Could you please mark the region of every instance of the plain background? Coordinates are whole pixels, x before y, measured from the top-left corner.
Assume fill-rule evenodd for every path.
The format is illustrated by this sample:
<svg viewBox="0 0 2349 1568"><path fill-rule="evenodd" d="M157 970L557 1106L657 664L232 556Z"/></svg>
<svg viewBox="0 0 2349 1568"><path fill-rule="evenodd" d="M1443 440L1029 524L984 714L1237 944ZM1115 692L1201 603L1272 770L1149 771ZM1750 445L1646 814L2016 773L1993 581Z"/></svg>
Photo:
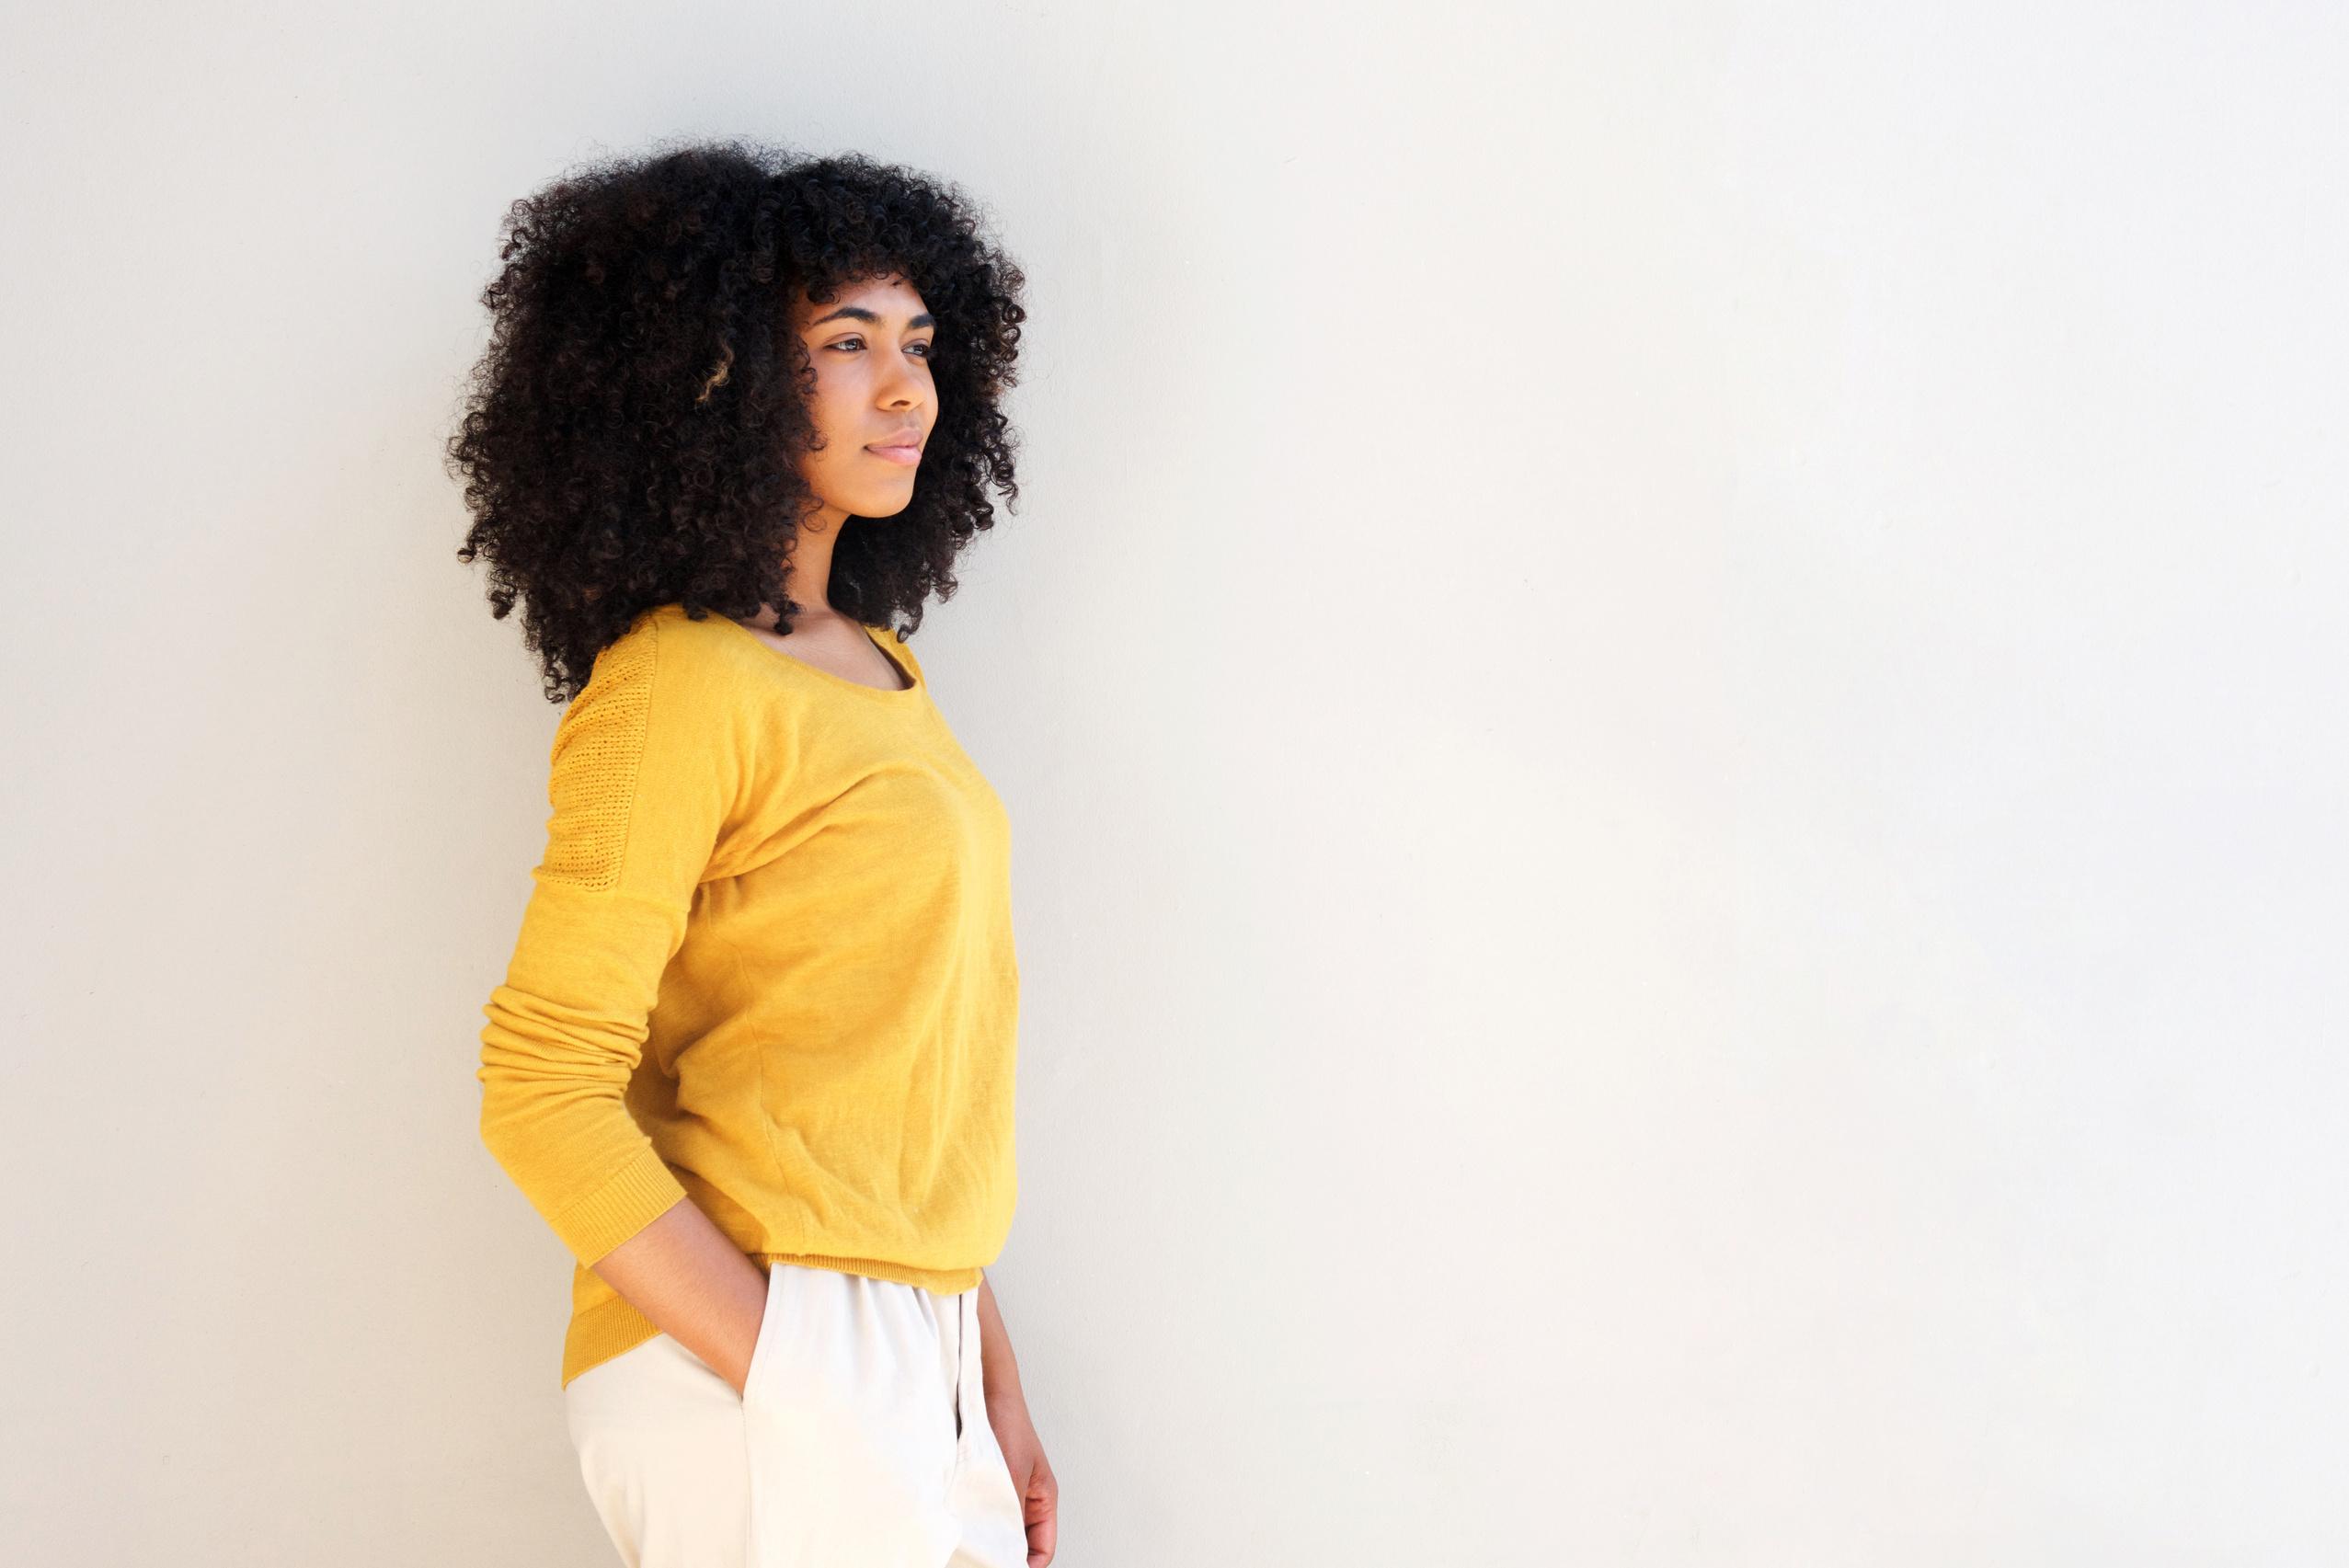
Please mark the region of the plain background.
<svg viewBox="0 0 2349 1568"><path fill-rule="evenodd" d="M948 715L1013 812L1024 993L1021 1219L995 1275L1064 1493L1068 1568L1232 1564L2304 1564L2349 1562L2348 830L2349 393L2349 21L2321 4L17 4L5 34L5 987L0 1539L25 1564L544 1566L609 1562L564 1438L556 1381L568 1260L476 1141L478 1034L542 849L552 706L453 551L466 521L441 460L506 203L595 153L728 132L871 153L950 176L984 200L1032 279L1024 496L918 643Z"/></svg>

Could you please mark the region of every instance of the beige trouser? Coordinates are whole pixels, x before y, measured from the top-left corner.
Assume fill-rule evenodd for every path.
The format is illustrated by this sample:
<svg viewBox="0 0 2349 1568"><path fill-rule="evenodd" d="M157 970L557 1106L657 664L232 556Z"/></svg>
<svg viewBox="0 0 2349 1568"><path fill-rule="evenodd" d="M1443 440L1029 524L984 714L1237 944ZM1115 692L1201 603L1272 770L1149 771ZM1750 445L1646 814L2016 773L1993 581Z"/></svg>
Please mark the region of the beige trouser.
<svg viewBox="0 0 2349 1568"><path fill-rule="evenodd" d="M831 1271L776 1264L744 1395L665 1333L576 1377L565 1391L569 1426L590 1498L628 1568L1026 1568L1022 1505L984 1411L976 1290L952 1296Z"/></svg>

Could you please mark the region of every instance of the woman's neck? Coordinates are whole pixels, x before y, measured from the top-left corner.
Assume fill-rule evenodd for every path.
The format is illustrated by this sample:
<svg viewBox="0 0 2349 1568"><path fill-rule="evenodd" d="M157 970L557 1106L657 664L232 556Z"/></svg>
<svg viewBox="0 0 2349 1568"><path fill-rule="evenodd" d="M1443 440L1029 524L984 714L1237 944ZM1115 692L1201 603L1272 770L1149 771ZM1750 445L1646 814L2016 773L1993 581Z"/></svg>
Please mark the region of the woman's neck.
<svg viewBox="0 0 2349 1568"><path fill-rule="evenodd" d="M828 593L833 551L847 513L828 505L802 521L796 532L787 559L785 595L803 610L831 613Z"/></svg>

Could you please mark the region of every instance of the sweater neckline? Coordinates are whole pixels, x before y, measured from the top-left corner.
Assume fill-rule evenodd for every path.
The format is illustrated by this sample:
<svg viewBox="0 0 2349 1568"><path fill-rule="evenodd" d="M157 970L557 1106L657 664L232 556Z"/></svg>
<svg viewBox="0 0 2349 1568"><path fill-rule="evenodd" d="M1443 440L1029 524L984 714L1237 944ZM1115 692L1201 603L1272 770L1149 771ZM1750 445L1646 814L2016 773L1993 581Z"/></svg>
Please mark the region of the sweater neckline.
<svg viewBox="0 0 2349 1568"><path fill-rule="evenodd" d="M920 670L910 662L899 659L883 642L874 627L860 623L860 627L891 666L901 672L910 684L895 690L879 689L836 674L773 647L734 619L714 611L713 617L721 620L747 639L762 652L819 681L865 698L885 702L901 702L916 698L922 691L923 683Z"/></svg>

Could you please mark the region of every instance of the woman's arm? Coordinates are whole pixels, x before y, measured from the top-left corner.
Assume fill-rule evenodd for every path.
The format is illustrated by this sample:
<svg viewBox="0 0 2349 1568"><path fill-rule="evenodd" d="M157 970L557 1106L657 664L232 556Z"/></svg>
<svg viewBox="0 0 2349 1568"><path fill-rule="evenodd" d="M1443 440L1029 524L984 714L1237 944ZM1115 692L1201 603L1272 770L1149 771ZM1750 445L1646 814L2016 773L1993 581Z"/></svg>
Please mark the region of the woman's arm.
<svg viewBox="0 0 2349 1568"><path fill-rule="evenodd" d="M981 1344L983 1393L991 1425L1023 1501L1030 1568L1046 1568L1056 1553L1058 1484L1037 1437L1022 1392L1016 1361L991 1287L983 1276L978 1295Z"/></svg>
<svg viewBox="0 0 2349 1568"><path fill-rule="evenodd" d="M677 1202L644 1229L597 1261L591 1269L657 1326L706 1363L741 1394L755 1349L767 1296L767 1276L688 1198Z"/></svg>
<svg viewBox="0 0 2349 1568"><path fill-rule="evenodd" d="M626 1106L627 1088L643 1061L662 974L683 944L696 896L736 804L755 787L746 732L751 707L708 662L703 646L654 613L598 656L593 676L559 721L549 755L547 840L504 979L487 998L481 1040L481 1134L487 1148L580 1265L597 1269L665 1329L673 1318L690 1349L720 1351L741 1327L738 1307L758 1268L746 1258L716 1259L708 1222L686 1202L686 1191ZM663 1303L731 1279L731 1289L713 1289L715 1311ZM644 1230L665 1220L664 1235L634 1246Z"/></svg>

